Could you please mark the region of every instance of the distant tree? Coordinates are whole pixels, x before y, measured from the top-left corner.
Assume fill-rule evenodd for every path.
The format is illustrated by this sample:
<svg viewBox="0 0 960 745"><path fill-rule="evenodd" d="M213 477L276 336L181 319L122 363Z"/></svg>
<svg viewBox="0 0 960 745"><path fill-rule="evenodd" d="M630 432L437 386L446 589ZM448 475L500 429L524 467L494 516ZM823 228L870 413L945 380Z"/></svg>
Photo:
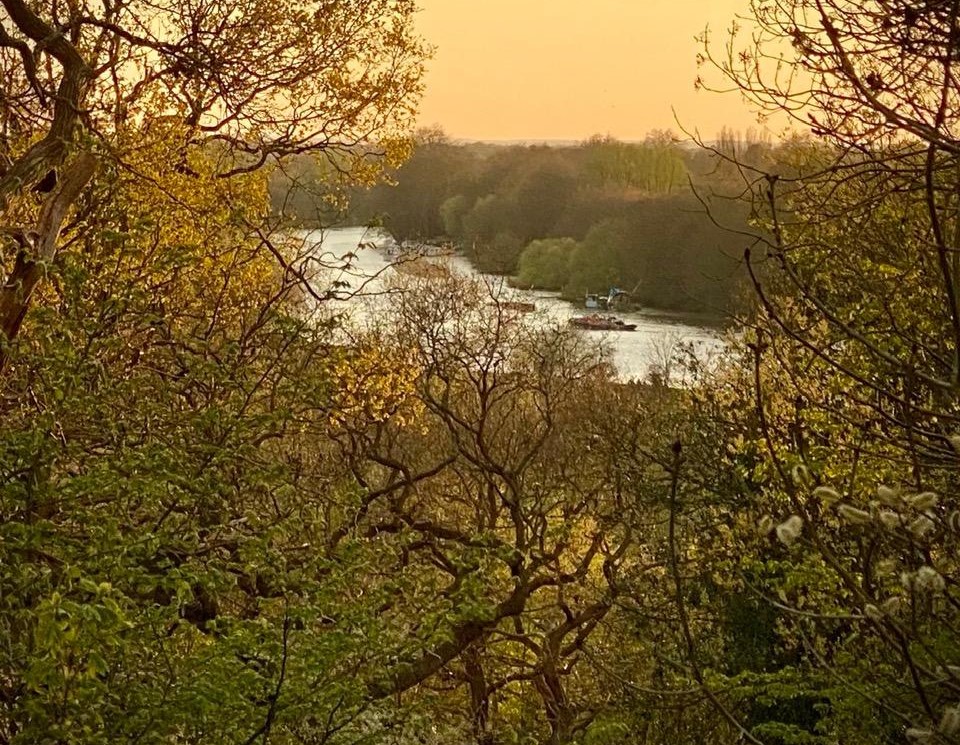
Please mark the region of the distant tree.
<svg viewBox="0 0 960 745"><path fill-rule="evenodd" d="M439 209L445 235L454 237L461 240L465 234L464 219L470 207L468 199L463 194L458 194L444 200Z"/></svg>
<svg viewBox="0 0 960 745"><path fill-rule="evenodd" d="M366 192L355 191L352 198L356 203L350 210L362 223L378 217L398 240L415 239L431 239L446 233L441 207L450 197L462 192L471 178L474 167L474 160L469 150L453 144L439 131L420 132L422 139L417 142L412 157L391 176L396 183L378 185Z"/></svg>
<svg viewBox="0 0 960 745"><path fill-rule="evenodd" d="M649 139L643 144L628 144L609 138L595 138L587 141L586 148L588 153L587 170L599 186L616 186L639 189L656 194L669 193L684 185L685 166L673 140Z"/></svg>
<svg viewBox="0 0 960 745"><path fill-rule="evenodd" d="M479 198L463 218L464 238L472 244L490 245L498 234L510 232L516 221L516 210L506 194L492 193Z"/></svg>
<svg viewBox="0 0 960 745"><path fill-rule="evenodd" d="M573 165L557 159L541 164L536 164L532 170L521 172L518 176L518 183L511 190L510 197L515 206L516 213L520 218L514 228L518 235L527 240L534 238L554 236L558 223L568 207L578 189L578 179Z"/></svg>
<svg viewBox="0 0 960 745"><path fill-rule="evenodd" d="M606 293L609 288L621 284L623 276L618 258L618 250L622 250L625 241L629 240L626 234L624 221L606 220L594 226L570 254L568 268L568 280L563 292L570 297L579 297L588 292Z"/></svg>
<svg viewBox="0 0 960 745"><path fill-rule="evenodd" d="M517 281L520 286L555 290L559 290L569 281L570 261L571 256L577 248L577 242L569 238L560 239L543 239L531 242L524 249L518 261Z"/></svg>

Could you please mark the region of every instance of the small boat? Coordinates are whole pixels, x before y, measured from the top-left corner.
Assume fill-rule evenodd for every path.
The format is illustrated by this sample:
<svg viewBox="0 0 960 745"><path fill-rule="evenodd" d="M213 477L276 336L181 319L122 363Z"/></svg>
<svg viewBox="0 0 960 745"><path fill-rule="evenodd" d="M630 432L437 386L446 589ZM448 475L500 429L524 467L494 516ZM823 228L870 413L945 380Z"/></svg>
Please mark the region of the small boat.
<svg viewBox="0 0 960 745"><path fill-rule="evenodd" d="M393 270L401 274L421 279L440 279L450 276L450 269L442 265L418 258L402 258L391 263L390 266Z"/></svg>
<svg viewBox="0 0 960 745"><path fill-rule="evenodd" d="M537 309L535 303L519 301L502 301L493 304L498 306L504 310L515 311L525 313L533 312Z"/></svg>
<svg viewBox="0 0 960 745"><path fill-rule="evenodd" d="M606 316L594 313L589 315L574 317L569 320L569 324L582 329L591 330L618 331L636 331L636 324L627 324L621 319L611 316Z"/></svg>
<svg viewBox="0 0 960 745"><path fill-rule="evenodd" d="M586 293L584 300L584 306L588 309L593 309L608 310L614 308L620 298L628 296L628 293L616 287L611 287L606 296L596 293Z"/></svg>

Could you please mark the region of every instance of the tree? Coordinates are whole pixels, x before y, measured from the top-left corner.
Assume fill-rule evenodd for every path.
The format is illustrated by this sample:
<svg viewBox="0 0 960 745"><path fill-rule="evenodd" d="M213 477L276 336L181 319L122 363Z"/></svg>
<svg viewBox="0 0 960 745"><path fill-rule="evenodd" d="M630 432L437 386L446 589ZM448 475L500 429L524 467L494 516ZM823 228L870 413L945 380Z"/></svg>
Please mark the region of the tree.
<svg viewBox="0 0 960 745"><path fill-rule="evenodd" d="M759 105L809 123L817 142L792 146L792 159L778 173L741 161L761 219L746 256L762 306L746 346L739 380L731 379L727 398L743 415L726 417L731 467L743 473L742 499L755 507L761 538L743 525L740 539L752 547L739 567L739 586L776 607L785 630L778 645L798 644L799 660L830 677L807 676L821 702L814 730L850 743L903 734L916 741L955 741L958 729L954 661L960 649L956 634L955 490L957 466L958 317L956 246L958 229L956 38L960 9L952 3L805 1L753 4L754 26L744 49L735 32L722 55L711 57L718 69ZM803 737L796 722L783 718L752 729L751 737ZM789 64L780 56L789 42Z"/></svg>
<svg viewBox="0 0 960 745"><path fill-rule="evenodd" d="M568 282L570 257L577 248L577 242L568 238L561 239L545 239L533 241L525 247L518 262L517 282L519 286L556 290L560 289Z"/></svg>
<svg viewBox="0 0 960 745"><path fill-rule="evenodd" d="M601 186L617 185L639 189L652 194L668 194L684 186L686 171L683 161L673 139L669 133L650 133L643 144L626 144L611 138L593 137L584 144L588 154L587 169L594 180Z"/></svg>
<svg viewBox="0 0 960 745"><path fill-rule="evenodd" d="M411 350L419 372L415 384L418 413L412 420L349 423L342 436L345 460L354 467L364 492L348 522L392 548L381 555L386 565L363 582L368 591L382 582L394 590L383 609L383 624L407 631L396 639L399 663L384 669L369 685L375 696L393 696L413 690L446 692L438 706L462 700L462 720L481 744L536 731L545 742L571 743L604 708L604 686L592 672L589 656L618 595L621 571L641 572L642 560L633 554L635 538L620 517L625 508L615 484L614 466L598 429L608 416L609 374L580 336L561 328L536 328L497 302L488 285L451 276L418 281L401 295L385 326L399 333L377 340L373 346Z"/></svg>
<svg viewBox="0 0 960 745"><path fill-rule="evenodd" d="M356 486L347 472L327 466L319 443L357 395L378 413L396 402L375 385L382 379L403 380L403 366L378 365L382 375L357 383L347 372L363 363L332 343L323 289L306 282L314 265L296 253L303 247L273 231L267 196L267 171L292 156L312 154L353 180L367 179L406 150L398 138L410 123L424 50L411 29L413 5L405 2L27 4L10 1L0 19L0 43L4 226L0 408L0 626L5 642L0 658L0 738L3 742L250 741L287 738L328 739L343 728L368 726L369 697L357 671L372 648L363 638L375 613L365 598L349 603L349 579L369 553L333 561L321 550L336 500Z"/></svg>
<svg viewBox="0 0 960 745"><path fill-rule="evenodd" d="M0 183L7 233L15 239L18 262L10 269L0 301L0 325L7 340L14 338L43 264L53 259L66 212L90 179L98 161L124 160L144 129L164 121L165 136L178 138L181 150L171 155L189 172L191 152L203 150L213 156L217 177L227 179L293 154L326 153L344 169L360 175L375 167L366 154L400 155L396 142L412 117L412 103L419 89L423 49L411 31L412 3L394 0L338 0L308 4L254 2L243 6L217 2L197 7L174 3L162 6L136 3L35 6L14 0L5 3L0 48L5 94L2 103L2 156L6 164ZM39 211L31 192L47 194Z"/></svg>
<svg viewBox="0 0 960 745"><path fill-rule="evenodd" d="M464 182L470 178L474 164L470 153L450 142L441 132L420 131L411 158L400 167L393 176L394 183L378 185L367 193L358 195L358 205L354 212L364 217L382 217L385 225L398 240L425 240L443 236L446 226L440 209L450 195L460 191Z"/></svg>
<svg viewBox="0 0 960 745"><path fill-rule="evenodd" d="M532 238L554 236L557 224L574 197L578 187L576 174L570 164L560 160L546 160L533 169L521 171L517 176L518 182L512 189L511 198L523 220L516 225L519 236L528 240Z"/></svg>
<svg viewBox="0 0 960 745"><path fill-rule="evenodd" d="M592 227L583 241L570 253L568 266L569 280L564 289L565 294L575 297L581 297L584 293L595 292L602 293L611 287L621 285L622 271L617 255L623 248L624 236L624 222L615 220L606 220Z"/></svg>
<svg viewBox="0 0 960 745"><path fill-rule="evenodd" d="M229 201L212 171L216 163L191 159L194 175L178 173L168 154L172 143L161 137L139 150L136 172L100 167L94 193L81 196L82 215L98 229L83 234L50 271L54 290L32 309L4 379L0 451L2 534L3 707L0 728L5 741L27 742L50 737L66 742L107 741L139 737L244 740L257 730L310 729L297 702L311 682L334 672L326 664L350 649L346 640L332 657L306 641L322 623L309 608L331 589L311 560L293 559L317 525L299 451L289 429L322 426L327 414L313 414L330 379L327 331L293 304L291 284L238 214L241 207L264 210L264 179L247 175L230 180ZM351 692L327 685L323 696L309 696L318 711ZM289 569L305 578L315 571L313 584L295 582Z"/></svg>

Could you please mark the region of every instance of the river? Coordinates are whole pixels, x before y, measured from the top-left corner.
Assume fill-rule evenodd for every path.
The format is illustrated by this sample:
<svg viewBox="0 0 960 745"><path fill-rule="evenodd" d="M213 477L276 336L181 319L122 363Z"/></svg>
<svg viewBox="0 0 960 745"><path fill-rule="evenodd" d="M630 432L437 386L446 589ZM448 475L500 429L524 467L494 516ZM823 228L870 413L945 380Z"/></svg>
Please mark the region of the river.
<svg viewBox="0 0 960 745"><path fill-rule="evenodd" d="M636 331L583 331L599 342L608 350L619 377L624 380L645 378L652 370L661 369L681 346L689 347L698 359L708 362L719 357L725 347L717 329L693 324L684 318L653 310L616 312L617 317L637 326ZM328 263L340 262L349 254L354 254L348 270L329 272L327 278L348 283L351 291L362 287L364 293L375 293L381 286L381 280L394 271L390 266L392 261L384 249L394 242L389 234L375 229L350 227L308 231L299 234L311 254L323 258ZM536 303L536 318L545 323L566 324L570 318L592 312L560 298L558 293L521 290L507 287L503 278L480 274L464 256L455 255L444 258L455 270L469 277L483 277L500 292L503 299ZM360 308L360 304L348 300L336 305L350 315L352 308Z"/></svg>

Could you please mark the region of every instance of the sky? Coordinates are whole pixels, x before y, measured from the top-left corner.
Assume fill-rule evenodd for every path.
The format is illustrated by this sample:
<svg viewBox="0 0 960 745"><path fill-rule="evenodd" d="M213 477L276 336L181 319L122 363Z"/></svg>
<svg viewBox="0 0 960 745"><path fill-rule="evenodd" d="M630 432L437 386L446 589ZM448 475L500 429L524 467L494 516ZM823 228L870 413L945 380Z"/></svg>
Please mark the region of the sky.
<svg viewBox="0 0 960 745"><path fill-rule="evenodd" d="M737 93L715 93L695 90L697 43L694 38L708 25L716 38L747 5L747 0L419 0L418 28L423 37L437 49L429 64L419 120L421 126L439 125L451 137L467 140L582 140L594 134L610 135L625 140L638 140L654 129L697 130L705 139L713 139L724 124L737 130L759 127L756 117Z"/></svg>

